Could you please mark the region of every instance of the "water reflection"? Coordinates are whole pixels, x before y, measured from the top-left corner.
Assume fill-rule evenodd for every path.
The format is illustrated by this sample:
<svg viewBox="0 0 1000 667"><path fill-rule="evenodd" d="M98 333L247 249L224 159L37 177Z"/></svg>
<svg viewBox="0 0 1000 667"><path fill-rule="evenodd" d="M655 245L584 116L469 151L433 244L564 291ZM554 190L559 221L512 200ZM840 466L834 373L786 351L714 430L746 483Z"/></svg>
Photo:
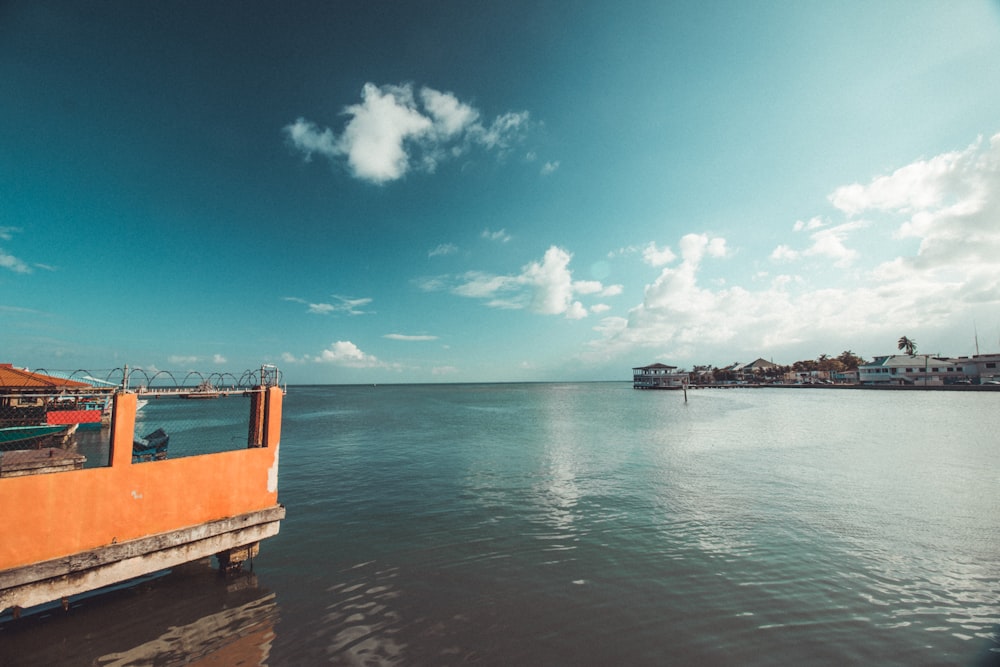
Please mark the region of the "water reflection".
<svg viewBox="0 0 1000 667"><path fill-rule="evenodd" d="M383 569L374 568L372 563L363 563L352 568L358 576L334 585L330 590L333 600L327 609L324 626L335 630L327 648L328 656L353 664L386 665L400 664L404 656L405 647L396 636L399 632L401 624L401 614L392 606L401 593L395 587L399 573L397 568Z"/></svg>
<svg viewBox="0 0 1000 667"><path fill-rule="evenodd" d="M112 667L131 665L185 665L200 661L210 664L239 665L267 665L279 612L274 593L260 587L254 574L245 572L232 579L221 577L206 560L177 567L164 575L113 591L72 601L68 611L56 608L0 624L0 652L6 667L37 665L98 665Z"/></svg>

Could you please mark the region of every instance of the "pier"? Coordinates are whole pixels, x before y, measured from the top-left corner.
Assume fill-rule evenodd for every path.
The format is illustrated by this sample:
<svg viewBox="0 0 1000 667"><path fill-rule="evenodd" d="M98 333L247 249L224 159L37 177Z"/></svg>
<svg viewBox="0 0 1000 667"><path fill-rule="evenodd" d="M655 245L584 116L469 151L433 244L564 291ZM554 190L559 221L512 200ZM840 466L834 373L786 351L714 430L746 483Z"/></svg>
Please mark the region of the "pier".
<svg viewBox="0 0 1000 667"><path fill-rule="evenodd" d="M250 402L246 425L242 429L245 447L230 451L138 462L133 458L138 393L119 391L113 396L108 465L82 469L74 464L0 479L0 502L7 510L0 550L0 612L12 608L16 617L22 609L61 599L66 607L69 597L214 555L223 570L237 569L257 552L261 541L277 534L286 509L277 502L277 476L283 390L275 385L223 392L218 395L249 394ZM178 389L142 393L143 398L180 395Z"/></svg>

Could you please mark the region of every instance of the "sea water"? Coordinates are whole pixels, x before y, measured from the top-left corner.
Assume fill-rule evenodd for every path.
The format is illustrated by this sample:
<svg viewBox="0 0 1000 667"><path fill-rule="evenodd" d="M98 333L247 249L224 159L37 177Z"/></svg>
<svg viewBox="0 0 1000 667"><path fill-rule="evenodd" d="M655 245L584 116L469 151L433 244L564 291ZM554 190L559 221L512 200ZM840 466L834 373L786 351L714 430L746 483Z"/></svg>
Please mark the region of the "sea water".
<svg viewBox="0 0 1000 667"><path fill-rule="evenodd" d="M227 581L198 564L22 621L0 625L0 664L181 664L204 658L217 664L484 665L993 665L1000 664L1000 455L997 422L1000 393L909 392L774 388L679 391L635 391L626 383L290 387L284 403L279 498L288 510L279 535L263 542L251 575Z"/></svg>

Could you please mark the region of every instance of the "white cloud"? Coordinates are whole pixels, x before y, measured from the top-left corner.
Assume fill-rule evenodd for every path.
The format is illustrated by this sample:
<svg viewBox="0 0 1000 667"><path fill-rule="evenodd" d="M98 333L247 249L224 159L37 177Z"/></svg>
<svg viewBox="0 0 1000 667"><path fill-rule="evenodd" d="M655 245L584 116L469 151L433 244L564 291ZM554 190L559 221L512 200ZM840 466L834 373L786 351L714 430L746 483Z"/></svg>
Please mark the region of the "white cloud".
<svg viewBox="0 0 1000 667"><path fill-rule="evenodd" d="M542 167L540 171L541 174L546 176L551 174L558 170L560 163L559 161L550 161L545 163Z"/></svg>
<svg viewBox="0 0 1000 667"><path fill-rule="evenodd" d="M354 298L335 295L331 295L336 301L336 303L311 303L299 297L283 297L283 300L303 304L307 306L307 312L313 314L325 315L333 313L345 313L349 315L357 315L370 314L373 312L361 309L373 302L373 298Z"/></svg>
<svg viewBox="0 0 1000 667"><path fill-rule="evenodd" d="M27 274L32 272L31 267L22 260L0 248L0 267L5 268L14 272ZM7 226L2 226L0 229L0 240L12 240L14 234L23 231L19 228ZM44 266L41 268L50 268Z"/></svg>
<svg viewBox="0 0 1000 667"><path fill-rule="evenodd" d="M497 117L488 129L480 125L471 127L474 140L490 149L505 150L522 137L522 133L529 121L529 114L525 112L509 112Z"/></svg>
<svg viewBox="0 0 1000 667"><path fill-rule="evenodd" d="M575 297L594 295L605 297L616 296L622 292L622 285L604 286L601 282L592 280L574 281L569 266L572 256L569 252L557 246L551 246L540 261L533 261L524 266L518 275L499 275L478 271L470 271L455 278L441 276L423 280L418 285L426 291L448 289L455 295L484 300L489 307L507 309L525 309L536 313L548 315L562 315L568 319L579 319L587 316L588 308ZM606 310L608 306L602 305L600 310Z"/></svg>
<svg viewBox="0 0 1000 667"><path fill-rule="evenodd" d="M458 372L457 368L453 366L439 366L431 369L431 373L435 376L450 375L454 374Z"/></svg>
<svg viewBox="0 0 1000 667"><path fill-rule="evenodd" d="M623 285L618 284L614 284L606 287L601 291L600 295L604 297L609 297L621 295L624 289Z"/></svg>
<svg viewBox="0 0 1000 667"><path fill-rule="evenodd" d="M411 341L409 342L418 341L433 341L438 340L438 336L430 335L410 335L394 333L384 335L383 337L390 340L403 341Z"/></svg>
<svg viewBox="0 0 1000 667"><path fill-rule="evenodd" d="M805 256L815 256L834 260L834 266L838 268L846 268L852 264L859 254L857 250L848 247L844 244L852 234L868 226L866 221L856 220L829 227L817 217L807 222L797 221L793 228L796 232L806 230L812 231L810 238L813 244L803 250L797 250L786 244L780 244L772 252L769 258L776 262L789 262L798 260Z"/></svg>
<svg viewBox="0 0 1000 667"><path fill-rule="evenodd" d="M307 161L311 160L313 153L318 153L324 156L332 157L340 154L336 139L330 129L321 130L313 123L300 118L284 128L290 142L293 146L303 153Z"/></svg>
<svg viewBox="0 0 1000 667"><path fill-rule="evenodd" d="M589 294L602 293L605 289L601 282L597 281L576 281L572 283L573 291L579 294Z"/></svg>
<svg viewBox="0 0 1000 667"><path fill-rule="evenodd" d="M847 248L844 243L848 236L852 233L867 226L864 221L853 221L825 229L821 229L812 234L813 245L804 251L804 255L819 255L835 260L834 267L845 268L859 255L856 250Z"/></svg>
<svg viewBox="0 0 1000 667"><path fill-rule="evenodd" d="M797 220L793 226L793 231L813 230L818 229L826 225L820 217L816 216L807 221Z"/></svg>
<svg viewBox="0 0 1000 667"><path fill-rule="evenodd" d="M362 93L362 104L348 106L344 112L352 116L338 142L338 150L347 156L348 163L357 177L379 183L400 179L409 168L409 156L404 147L404 142L428 133L434 123L414 108L411 89L407 87L386 86L379 88L369 83L364 86Z"/></svg>
<svg viewBox="0 0 1000 667"><path fill-rule="evenodd" d="M181 355L172 355L168 357L168 362L173 365L191 365L196 363L199 361L199 357L195 356Z"/></svg>
<svg viewBox="0 0 1000 667"><path fill-rule="evenodd" d="M439 135L445 138L449 138L462 133L479 120L479 112L470 106L461 102L452 93L442 93L429 88L423 88L420 93L426 109L434 120L434 126Z"/></svg>
<svg viewBox="0 0 1000 667"><path fill-rule="evenodd" d="M445 244L441 244L428 252L428 257L444 256L456 253L459 247L454 244L449 243Z"/></svg>
<svg viewBox="0 0 1000 667"><path fill-rule="evenodd" d="M521 139L530 120L527 112L501 114L488 127L482 124L478 110L459 100L454 94L423 87L416 96L412 84L377 86L367 82L362 88L361 103L347 106L343 112L350 118L339 136L330 128L321 128L302 117L283 128L289 143L309 160L315 153L336 161L344 159L355 177L379 184L400 179L415 166L432 173L441 161L464 153L473 146L503 152Z"/></svg>
<svg viewBox="0 0 1000 667"><path fill-rule="evenodd" d="M481 233L481 237L487 240L502 243L506 243L510 241L512 237L507 233L505 229L502 229L498 231L491 231L490 229L486 229Z"/></svg>
<svg viewBox="0 0 1000 667"><path fill-rule="evenodd" d="M579 304L570 303L574 292L571 273L567 267L572 256L566 251L553 245L546 252L541 262L533 262L526 266L521 275L521 281L533 287L530 307L532 311L543 314L558 314L565 313L573 319L581 318Z"/></svg>
<svg viewBox="0 0 1000 667"><path fill-rule="evenodd" d="M837 188L829 197L831 203L838 209L851 216L865 210L875 210L909 212L939 208L946 199L967 199L975 185L968 180L967 167L976 167L970 160L974 160L982 144L981 140L966 150L946 153L928 160L919 161L903 167L889 175L877 177L868 186L857 183Z"/></svg>
<svg viewBox="0 0 1000 667"><path fill-rule="evenodd" d="M31 267L29 266L23 261L0 248L0 267L8 269L16 273L22 273L26 274L32 272Z"/></svg>
<svg viewBox="0 0 1000 667"><path fill-rule="evenodd" d="M223 355L216 353L213 357L212 363L219 365L227 363L227 359Z"/></svg>
<svg viewBox="0 0 1000 667"><path fill-rule="evenodd" d="M600 336L592 342L590 355L604 359L641 349L672 355L699 354L708 362L814 345L877 346L867 354L884 353L901 332L925 330L927 338L965 332L977 312L991 314L1000 309L1000 275L995 266L1000 253L1000 134L987 141L979 140L967 148L913 163L864 184L835 188L829 199L847 218L841 222L813 218L795 223L793 232L808 232L809 244L798 250L795 242L781 243L769 254L774 261L814 260L813 273L806 276L782 274L770 279L754 281L758 267L746 276L753 289L734 283L718 285L701 277L708 258L729 256L725 240L690 234L679 240L681 263L667 265L656 279L646 286L643 301L631 309L627 318L605 317L594 329ZM837 351L814 347L808 354ZM851 266L851 272L829 270ZM954 354L968 354L968 349L957 349Z"/></svg>
<svg viewBox="0 0 1000 667"><path fill-rule="evenodd" d="M495 298L497 294L511 292L518 289L519 281L515 277L490 274L471 270L462 276L462 282L451 290L456 294L467 297L476 298ZM509 307L520 307L515 304Z"/></svg>
<svg viewBox="0 0 1000 667"><path fill-rule="evenodd" d="M588 316L588 310L578 301L574 301L566 307L565 312L566 319L582 319Z"/></svg>
<svg viewBox="0 0 1000 667"><path fill-rule="evenodd" d="M774 261L793 261L799 258L800 252L793 249L789 246L784 244L780 244L771 252L770 259Z"/></svg>
<svg viewBox="0 0 1000 667"><path fill-rule="evenodd" d="M669 247L662 248L658 248L655 242L650 242L642 251L643 261L652 266L656 267L668 264L677 257Z"/></svg>
<svg viewBox="0 0 1000 667"><path fill-rule="evenodd" d="M314 360L319 363L326 363L353 368L376 368L389 366L376 357L365 353L351 341L336 341L320 353Z"/></svg>

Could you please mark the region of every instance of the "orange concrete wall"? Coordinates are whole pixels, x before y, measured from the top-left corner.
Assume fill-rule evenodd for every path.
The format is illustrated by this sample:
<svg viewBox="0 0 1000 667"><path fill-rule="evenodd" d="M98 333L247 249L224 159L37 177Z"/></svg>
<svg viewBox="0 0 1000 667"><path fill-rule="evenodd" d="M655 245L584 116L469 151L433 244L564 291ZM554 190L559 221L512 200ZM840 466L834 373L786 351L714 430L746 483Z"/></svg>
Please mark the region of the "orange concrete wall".
<svg viewBox="0 0 1000 667"><path fill-rule="evenodd" d="M121 542L271 507L277 504L277 472L280 432L282 391L275 386L268 391L265 447L134 464L130 461L136 409L135 394L116 395L112 439L112 465L108 467L0 479L0 506L4 515L0 535L0 570L71 555L115 542Z"/></svg>

